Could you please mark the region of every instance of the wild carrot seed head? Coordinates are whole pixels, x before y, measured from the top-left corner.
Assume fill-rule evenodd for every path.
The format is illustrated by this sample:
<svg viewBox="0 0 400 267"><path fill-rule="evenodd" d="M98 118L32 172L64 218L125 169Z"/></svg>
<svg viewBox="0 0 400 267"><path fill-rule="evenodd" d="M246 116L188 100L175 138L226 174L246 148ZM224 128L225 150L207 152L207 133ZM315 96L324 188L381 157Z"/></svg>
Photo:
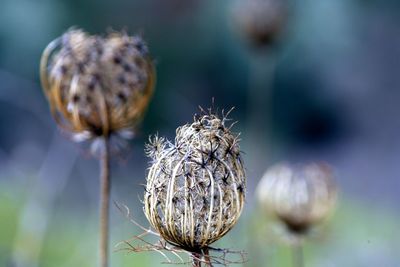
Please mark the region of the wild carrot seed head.
<svg viewBox="0 0 400 267"><path fill-rule="evenodd" d="M89 35L81 30L70 30L62 36L50 43L43 53L41 64L41 76L43 88L51 107L52 113L61 127L77 135L92 138L125 130L132 130L141 118L150 100L154 86L155 71L146 46L141 38L129 36L125 33L114 32L105 37Z"/></svg>
<svg viewBox="0 0 400 267"><path fill-rule="evenodd" d="M238 28L239 33L253 45L256 47L261 47L273 45L280 35L287 19L287 4L285 0L248 0L244 1L238 0L233 10L234 25Z"/></svg>
<svg viewBox="0 0 400 267"><path fill-rule="evenodd" d="M298 235L306 234L309 229L327 218L332 211L336 201L337 190L333 180L333 174L329 167L325 164L312 163L307 165L294 166L285 164L276 165L270 168L264 175L257 188L257 194L260 205L283 223L291 233Z"/></svg>
<svg viewBox="0 0 400 267"><path fill-rule="evenodd" d="M177 129L174 143L169 142L162 138L154 137L147 146L147 154L152 160L147 179L147 184L144 199L144 209L146 216L150 223L161 235L168 242L191 251L196 251L209 245L222 237L234 226L242 211L245 197L246 179L239 146L239 140L225 124L226 120L211 113L196 117L193 123L182 126Z"/></svg>

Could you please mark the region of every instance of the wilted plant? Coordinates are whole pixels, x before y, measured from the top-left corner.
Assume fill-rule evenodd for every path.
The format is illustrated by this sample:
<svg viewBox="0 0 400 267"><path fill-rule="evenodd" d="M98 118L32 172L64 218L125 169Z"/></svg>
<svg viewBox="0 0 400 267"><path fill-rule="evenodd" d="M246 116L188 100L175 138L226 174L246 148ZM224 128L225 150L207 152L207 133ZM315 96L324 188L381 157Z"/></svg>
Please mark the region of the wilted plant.
<svg viewBox="0 0 400 267"><path fill-rule="evenodd" d="M40 69L43 89L50 105L51 112L57 123L66 133L70 133L73 139L77 141L89 140L96 144L101 144L101 215L100 260L101 266L108 266L108 223L110 183L109 167L110 155L110 138L131 138L135 127L142 117L152 95L155 79L155 71L146 46L142 39L136 36L129 36L125 33L114 32L110 33L105 37L89 35L81 30L70 30L50 43L43 52Z"/></svg>
<svg viewBox="0 0 400 267"><path fill-rule="evenodd" d="M329 167L325 164L311 163L313 164L294 166L285 164L281 164L271 167L264 175L257 188L257 196L261 207L280 221L285 227L292 243L293 247L297 249L297 254L301 253L301 243L312 228L322 222L331 214L336 202L337 190L333 180L333 174ZM297 255L298 261L302 261L302 255Z"/></svg>
<svg viewBox="0 0 400 267"><path fill-rule="evenodd" d="M175 252L185 251L191 255L193 260L193 266L200 266L203 261L209 265L213 263L229 264L225 257L214 257L209 255L209 250L219 251L226 255L229 251L210 248L211 244L229 232L236 223L242 211L245 199L246 179L239 144L239 138L231 132L231 127L226 125L228 120L225 115L221 118L211 111L195 117L193 123L182 126L177 129L174 143L157 136L151 138L149 143L146 147L146 153L151 159L151 165L149 170L144 198L144 212L150 224L161 238L167 242L164 246L154 245L141 250L159 250L164 249Z"/></svg>

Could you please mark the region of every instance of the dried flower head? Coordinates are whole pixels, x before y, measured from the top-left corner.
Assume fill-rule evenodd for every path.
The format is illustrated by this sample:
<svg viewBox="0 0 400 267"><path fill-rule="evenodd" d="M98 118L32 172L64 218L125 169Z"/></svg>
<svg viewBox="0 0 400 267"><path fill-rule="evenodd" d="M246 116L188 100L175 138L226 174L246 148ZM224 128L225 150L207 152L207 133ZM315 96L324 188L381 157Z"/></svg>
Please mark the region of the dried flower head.
<svg viewBox="0 0 400 267"><path fill-rule="evenodd" d="M77 139L88 139L100 136L107 136L114 133L131 131L141 118L148 104L153 91L155 78L155 71L146 46L141 38L129 36L125 33L114 32L105 37L89 35L81 30L71 30L49 44L44 51L41 62L41 78L44 91L50 104L51 111L57 122L62 128L75 134Z"/></svg>
<svg viewBox="0 0 400 267"><path fill-rule="evenodd" d="M239 0L234 7L233 14L235 25L243 36L252 44L257 47L262 47L271 45L277 40L282 31L287 20L287 5L286 0L251 0L241 1Z"/></svg>
<svg viewBox="0 0 400 267"><path fill-rule="evenodd" d="M337 192L336 187L333 181L333 175L330 169L327 165L314 163L309 165L299 166L292 166L285 164L281 164L271 167L265 174L258 185L257 192L258 199L261 205L279 219L283 223L285 224L289 232L296 235L301 235L306 234L311 227L326 219L331 212L335 204Z"/></svg>
<svg viewBox="0 0 400 267"><path fill-rule="evenodd" d="M169 243L189 251L200 251L222 237L234 226L242 211L245 198L246 179L239 146L239 140L226 125L226 115L222 119L211 112L194 118L194 122L177 128L174 144L162 138L154 137L147 146L147 154L152 160L147 179L146 191L144 197L144 211L152 227Z"/></svg>

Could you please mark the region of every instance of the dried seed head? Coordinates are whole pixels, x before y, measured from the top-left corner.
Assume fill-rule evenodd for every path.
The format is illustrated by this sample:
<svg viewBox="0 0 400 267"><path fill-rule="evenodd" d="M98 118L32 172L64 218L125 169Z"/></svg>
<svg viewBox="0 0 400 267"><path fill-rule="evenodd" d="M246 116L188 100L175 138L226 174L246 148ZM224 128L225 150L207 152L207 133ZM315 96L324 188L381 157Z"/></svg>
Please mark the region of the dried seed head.
<svg viewBox="0 0 400 267"><path fill-rule="evenodd" d="M260 47L269 46L275 43L281 33L284 26L287 20L287 4L285 0L253 0L241 1L239 0L234 7L233 14L234 22L239 31L250 43L256 47Z"/></svg>
<svg viewBox="0 0 400 267"><path fill-rule="evenodd" d="M153 65L148 53L147 48L140 37L131 37L124 33L112 32L107 37L93 36L89 35L81 30L70 30L62 36L50 43L43 53L41 64L41 78L44 91L50 104L52 113L61 127L75 134L80 137L91 138L128 130L132 130L141 118L148 104L153 91L155 73Z"/></svg>
<svg viewBox="0 0 400 267"><path fill-rule="evenodd" d="M291 166L284 164L277 165L270 168L264 175L257 188L257 195L261 206L278 218L282 222L285 224L290 233L298 235L306 234L311 227L326 219L331 212L335 204L336 200L337 191L333 181L333 176L331 170L327 165L314 163L309 165L299 166Z"/></svg>
<svg viewBox="0 0 400 267"><path fill-rule="evenodd" d="M234 226L240 215L243 207L245 196L246 180L240 152L238 137L233 135L230 130L225 124L226 118L221 119L216 115L212 113L195 118L193 124L187 124L177 129L175 143L169 142L157 137L153 138L146 150L152 162L147 179L146 192L144 198L144 209L146 216L150 223L167 242L191 251L196 251L205 247L222 237Z"/></svg>

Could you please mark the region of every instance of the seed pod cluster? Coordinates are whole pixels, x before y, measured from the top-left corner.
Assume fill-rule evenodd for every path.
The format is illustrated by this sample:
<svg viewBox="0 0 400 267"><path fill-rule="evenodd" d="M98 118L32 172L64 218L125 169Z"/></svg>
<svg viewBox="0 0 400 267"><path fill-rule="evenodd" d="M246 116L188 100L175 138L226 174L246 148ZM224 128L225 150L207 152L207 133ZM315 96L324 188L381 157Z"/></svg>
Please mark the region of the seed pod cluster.
<svg viewBox="0 0 400 267"><path fill-rule="evenodd" d="M220 119L217 115L210 113L195 118L193 123L182 126L177 129L174 144L162 138L154 137L147 146L147 154L152 160L147 179L146 191L144 197L144 209L146 216L153 228L155 228L166 241L189 251L197 251L206 247L226 234L235 224L241 214L245 198L246 179L240 151L238 137L232 134L230 127L226 127L226 117Z"/></svg>
<svg viewBox="0 0 400 267"><path fill-rule="evenodd" d="M259 184L257 190L257 195L261 206L278 218L281 222L285 224L290 233L299 235L306 234L311 227L326 219L331 212L335 204L337 192L336 187L333 181L333 175L329 167L324 164L313 163L308 165L300 166L293 166L285 164L281 164L271 167L265 174Z"/></svg>
<svg viewBox="0 0 400 267"><path fill-rule="evenodd" d="M105 37L89 35L81 30L71 30L48 45L43 54L41 62L41 78L44 91L50 104L51 110L56 120L61 127L75 134L89 138L111 134L123 130L131 130L142 116L148 104L154 88L155 71L146 46L140 37L132 37L124 33L114 32Z"/></svg>
<svg viewBox="0 0 400 267"><path fill-rule="evenodd" d="M235 25L238 29L239 33L253 45L256 47L261 47L273 45L280 35L287 21L287 5L286 0L248 0L244 1L238 0L233 10L233 16Z"/></svg>

